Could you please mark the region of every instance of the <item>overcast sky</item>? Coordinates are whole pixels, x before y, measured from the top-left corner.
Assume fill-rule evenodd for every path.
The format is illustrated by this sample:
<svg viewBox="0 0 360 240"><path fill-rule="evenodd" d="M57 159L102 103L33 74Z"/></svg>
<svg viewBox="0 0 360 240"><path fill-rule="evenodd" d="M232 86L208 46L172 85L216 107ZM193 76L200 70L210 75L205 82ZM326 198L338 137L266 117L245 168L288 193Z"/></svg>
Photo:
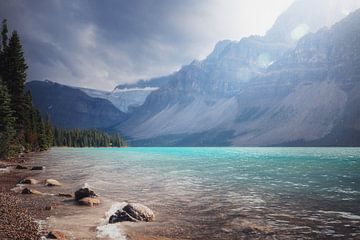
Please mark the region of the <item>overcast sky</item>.
<svg viewBox="0 0 360 240"><path fill-rule="evenodd" d="M256 34L262 35L271 27L277 16L291 4L294 0L157 0L108 0L104 1L90 0L65 1L57 0L0 0L0 17L8 19L9 28L18 30L23 43L28 66L28 80L42 80L46 79L70 85L108 90L112 90L117 84L134 82L139 79L144 79L169 74L195 59L201 60L210 53L217 41L225 39L238 40L245 36Z"/></svg>

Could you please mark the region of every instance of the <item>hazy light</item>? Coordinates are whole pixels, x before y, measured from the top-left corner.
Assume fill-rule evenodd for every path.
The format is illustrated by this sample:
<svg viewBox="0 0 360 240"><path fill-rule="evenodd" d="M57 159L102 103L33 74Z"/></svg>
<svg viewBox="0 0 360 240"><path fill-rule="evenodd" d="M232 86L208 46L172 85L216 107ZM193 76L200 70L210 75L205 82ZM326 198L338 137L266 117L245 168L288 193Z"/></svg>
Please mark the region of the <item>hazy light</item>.
<svg viewBox="0 0 360 240"><path fill-rule="evenodd" d="M343 9L342 12L343 15L345 16L349 15L350 11L346 9Z"/></svg>
<svg viewBox="0 0 360 240"><path fill-rule="evenodd" d="M239 68L239 71L238 69L237 74L238 78L239 78L244 81L246 82L246 81L250 80L251 76L252 78L252 73L249 68L245 67L241 67L243 68Z"/></svg>
<svg viewBox="0 0 360 240"><path fill-rule="evenodd" d="M270 65L271 65L272 62L271 57L270 55L266 53L261 53L263 54L260 54L257 60L257 63L258 67L262 68L266 68Z"/></svg>
<svg viewBox="0 0 360 240"><path fill-rule="evenodd" d="M304 36L308 33L309 33L310 28L309 27L307 24L300 24L291 32L291 36L292 40L296 41L298 40Z"/></svg>

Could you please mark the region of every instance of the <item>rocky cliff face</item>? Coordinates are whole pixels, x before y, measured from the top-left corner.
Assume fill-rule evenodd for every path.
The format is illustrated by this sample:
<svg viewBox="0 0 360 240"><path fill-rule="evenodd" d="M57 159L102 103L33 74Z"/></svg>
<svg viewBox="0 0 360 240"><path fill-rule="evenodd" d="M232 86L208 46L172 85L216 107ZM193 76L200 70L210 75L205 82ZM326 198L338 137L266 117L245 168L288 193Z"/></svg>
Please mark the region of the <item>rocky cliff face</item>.
<svg viewBox="0 0 360 240"><path fill-rule="evenodd" d="M322 140L333 134L332 140L326 140L326 144L335 145L357 135L360 116L355 105L359 97L359 55L356 46L360 46L359 33L359 12L353 13L330 29L322 29L316 33L301 36L303 29L296 30L296 26L307 27L305 34L332 23L328 19L338 19L344 13L339 1L320 1L316 4L333 4L338 8L330 7L326 14L318 14L314 24L313 17L303 18L312 14L311 10L298 11L309 1L296 1L289 11L281 16L265 37L252 36L237 42L224 41L219 43L205 61L195 61L171 76L167 84L150 94L143 105L135 110L134 114L121 126L117 128L137 141L147 139L139 143L150 142L155 145L164 143L163 138L173 145L184 143L183 139L188 139L187 145L212 145L209 141L204 141L203 135L210 139L212 135L224 137L221 141L233 145L243 146L303 144L310 142L320 145ZM340 138L334 135L334 131L351 132ZM294 20L288 20L295 8L300 17L295 15ZM342 1L350 6L354 1ZM297 43L297 36L303 37ZM352 144L360 144L358 140ZM336 17L329 18L330 14ZM217 141L217 137L212 137Z"/></svg>
<svg viewBox="0 0 360 240"><path fill-rule="evenodd" d="M50 116L51 120L55 126L66 128L108 128L125 120L125 114L120 111L108 101L103 99L90 97L80 90L48 81L34 81L26 83L26 90L28 90L32 93L34 106L39 109L43 116Z"/></svg>
<svg viewBox="0 0 360 240"><path fill-rule="evenodd" d="M213 52L203 61L195 61L170 75L145 81L117 86L113 92L106 93L87 89L69 89L60 85L43 86L38 83L28 83L28 87L33 90L34 101L43 113L49 112L54 122L60 126L103 127L113 126L111 130L120 131L131 139L133 145L216 146L271 146L275 145L336 146L360 146L360 59L360 10L348 15L353 10L360 7L360 0L297 0L285 13L281 15L265 36L253 36L236 41L221 41L215 47ZM118 109L128 113L126 118Z"/></svg>

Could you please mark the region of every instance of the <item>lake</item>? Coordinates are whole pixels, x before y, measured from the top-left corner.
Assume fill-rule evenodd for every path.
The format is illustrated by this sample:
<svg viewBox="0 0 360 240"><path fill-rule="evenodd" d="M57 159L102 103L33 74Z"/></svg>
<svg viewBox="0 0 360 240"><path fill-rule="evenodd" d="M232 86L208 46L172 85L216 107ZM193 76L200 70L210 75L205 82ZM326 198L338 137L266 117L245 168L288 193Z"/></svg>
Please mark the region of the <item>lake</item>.
<svg viewBox="0 0 360 240"><path fill-rule="evenodd" d="M84 185L89 186L102 197L103 204L93 209L75 206L66 202L61 211L55 211L49 222L51 226L68 231L75 237L88 237L108 239L125 239L126 235L133 239L302 239L360 239L360 148L81 148L54 148L49 151L35 155L36 162L46 165L46 171L39 176L57 179L65 184L61 191L73 192ZM108 216L125 201L139 202L153 209L156 215L156 221L152 223L123 223L112 225L106 224Z"/></svg>

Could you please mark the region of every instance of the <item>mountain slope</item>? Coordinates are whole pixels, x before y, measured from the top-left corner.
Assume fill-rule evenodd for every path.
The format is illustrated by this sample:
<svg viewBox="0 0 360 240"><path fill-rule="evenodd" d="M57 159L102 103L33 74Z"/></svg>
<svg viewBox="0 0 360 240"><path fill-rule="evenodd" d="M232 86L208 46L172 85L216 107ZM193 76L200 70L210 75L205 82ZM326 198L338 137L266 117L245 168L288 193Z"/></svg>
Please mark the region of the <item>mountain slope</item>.
<svg viewBox="0 0 360 240"><path fill-rule="evenodd" d="M352 66L342 60L353 53L349 51L340 52L344 45L334 46L332 55L327 52L338 34L344 35L358 29L353 27L348 28L344 22L357 22L353 14L329 31L324 29L303 39L296 45L296 39L291 38L293 26L307 26L309 32L332 23L333 19L337 20L343 11L339 4L351 5L355 1L319 1L327 12L319 15L314 24L313 17L305 18L313 12L308 10L310 0L296 2L280 17L265 37L255 36L243 39L238 42L225 41L218 43L213 52L203 62L195 61L172 75L168 83L149 95L143 105L134 111L133 115L124 123L118 129L142 144L147 141L156 144L171 137L171 144L176 145L183 142L184 137L191 140L190 145L201 145L203 133L207 136L212 132L217 135L222 132L226 133L222 142L229 142L233 145L267 145L286 144L296 141L313 141L323 138L334 130L345 114L354 116L343 109L349 109L348 99L356 98L357 91L352 94L344 90L344 76L350 72L343 69L333 73L328 64L320 61L323 57L330 58L339 55L338 64L343 64L345 69ZM330 42L324 51L322 42L316 43L314 39ZM348 44L358 44L358 39L344 41ZM329 3L335 3L336 9L329 7Z"/></svg>
<svg viewBox="0 0 360 240"><path fill-rule="evenodd" d="M125 119L125 114L120 111L108 101L103 99L90 97L80 90L75 88L48 81L32 81L27 83L26 84L26 90L30 90L33 98L33 102L37 109L45 116L49 115L54 125L59 127L70 128L107 128L119 123Z"/></svg>

